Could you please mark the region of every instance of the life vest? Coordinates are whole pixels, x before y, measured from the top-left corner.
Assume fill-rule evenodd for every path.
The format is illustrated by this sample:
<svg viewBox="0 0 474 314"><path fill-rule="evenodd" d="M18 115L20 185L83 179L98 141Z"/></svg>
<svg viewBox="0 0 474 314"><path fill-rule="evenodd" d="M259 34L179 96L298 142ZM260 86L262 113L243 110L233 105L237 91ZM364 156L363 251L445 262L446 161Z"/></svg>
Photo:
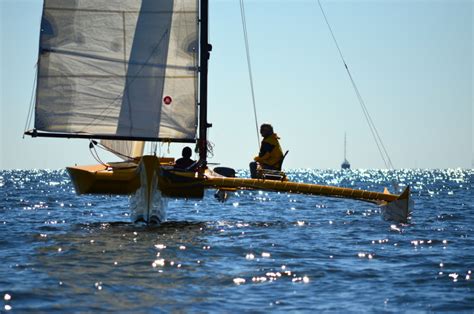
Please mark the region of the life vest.
<svg viewBox="0 0 474 314"><path fill-rule="evenodd" d="M281 166L280 164L283 157L283 153L280 145L278 140L279 138L275 133L267 137L262 140L262 147L261 151L264 147L271 147L271 151L266 151L262 156L262 150L259 156L255 157L254 160L262 164L267 165L271 167L279 169Z"/></svg>

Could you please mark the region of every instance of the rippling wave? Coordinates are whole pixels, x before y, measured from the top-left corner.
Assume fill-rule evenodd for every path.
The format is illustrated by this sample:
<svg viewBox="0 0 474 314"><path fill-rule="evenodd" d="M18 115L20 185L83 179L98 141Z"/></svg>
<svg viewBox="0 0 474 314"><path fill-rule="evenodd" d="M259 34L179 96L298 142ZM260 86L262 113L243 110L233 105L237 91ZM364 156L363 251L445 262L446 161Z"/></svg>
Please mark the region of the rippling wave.
<svg viewBox="0 0 474 314"><path fill-rule="evenodd" d="M394 224L381 219L379 209L371 204L349 200L258 191L243 191L235 194L225 203L218 203L209 190L203 200L168 200L168 221L158 227L131 223L129 197L105 196L77 196L65 171L0 171L0 293L3 303L0 311L25 312L115 312L148 313L176 311L193 312L282 311L387 312L409 311L437 312L474 312L474 299L472 273L474 266L472 170L453 169L441 170L353 170L349 171L298 169L288 173L290 180L380 191L394 180L411 187L416 206L410 224ZM239 171L238 176L248 176L247 171Z"/></svg>

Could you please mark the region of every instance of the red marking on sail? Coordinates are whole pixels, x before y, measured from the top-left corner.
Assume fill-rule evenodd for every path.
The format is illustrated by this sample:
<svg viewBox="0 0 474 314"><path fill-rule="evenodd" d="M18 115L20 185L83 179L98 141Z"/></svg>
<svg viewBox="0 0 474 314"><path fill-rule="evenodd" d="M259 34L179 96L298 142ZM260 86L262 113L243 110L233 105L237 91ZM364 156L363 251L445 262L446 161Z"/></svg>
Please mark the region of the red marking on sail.
<svg viewBox="0 0 474 314"><path fill-rule="evenodd" d="M169 105L172 103L172 98L169 96L165 96L163 99L164 104Z"/></svg>

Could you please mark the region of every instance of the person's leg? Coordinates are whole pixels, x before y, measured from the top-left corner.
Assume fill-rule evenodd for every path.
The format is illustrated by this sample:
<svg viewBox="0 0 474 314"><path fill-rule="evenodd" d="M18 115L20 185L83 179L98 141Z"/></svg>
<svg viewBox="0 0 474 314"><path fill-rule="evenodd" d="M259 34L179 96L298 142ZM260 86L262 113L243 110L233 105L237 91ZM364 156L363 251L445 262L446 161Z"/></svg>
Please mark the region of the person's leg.
<svg viewBox="0 0 474 314"><path fill-rule="evenodd" d="M263 169L272 170L279 170L275 167L269 165L263 164L261 165Z"/></svg>
<svg viewBox="0 0 474 314"><path fill-rule="evenodd" d="M250 172L251 178L257 178L257 162L251 162L249 165Z"/></svg>

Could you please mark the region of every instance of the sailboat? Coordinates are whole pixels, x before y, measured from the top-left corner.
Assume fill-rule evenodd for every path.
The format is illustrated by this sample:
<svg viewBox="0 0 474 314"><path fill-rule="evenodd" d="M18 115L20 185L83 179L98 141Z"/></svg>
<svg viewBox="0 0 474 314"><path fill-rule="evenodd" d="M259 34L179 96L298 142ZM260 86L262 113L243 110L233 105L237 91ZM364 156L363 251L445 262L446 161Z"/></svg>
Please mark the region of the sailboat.
<svg viewBox="0 0 474 314"><path fill-rule="evenodd" d="M346 148L347 144L346 139L346 132L344 135L344 160L342 164L341 165L341 169L350 169L351 166L350 165L349 161L347 160L346 153Z"/></svg>
<svg viewBox="0 0 474 314"><path fill-rule="evenodd" d="M90 140L90 149L100 146L122 158L122 162L106 163L90 166L74 166L66 168L78 194L141 195L145 206L143 218L146 222L163 220L165 216L154 213L153 204L157 197L202 198L206 189L230 192L240 189L253 189L347 198L372 202L382 206L384 215L390 219L406 222L409 215L409 187L399 195L330 186L292 182L284 176L268 177L264 174L256 179L236 178L231 171L220 171L210 168L207 162L208 148L207 129L213 126L207 121L208 61L212 48L208 40L208 0L160 0L70 1L44 0L39 49L34 128L24 133L34 137L82 138ZM191 170L174 169L174 159L144 154L144 142L195 143L200 157Z"/></svg>

